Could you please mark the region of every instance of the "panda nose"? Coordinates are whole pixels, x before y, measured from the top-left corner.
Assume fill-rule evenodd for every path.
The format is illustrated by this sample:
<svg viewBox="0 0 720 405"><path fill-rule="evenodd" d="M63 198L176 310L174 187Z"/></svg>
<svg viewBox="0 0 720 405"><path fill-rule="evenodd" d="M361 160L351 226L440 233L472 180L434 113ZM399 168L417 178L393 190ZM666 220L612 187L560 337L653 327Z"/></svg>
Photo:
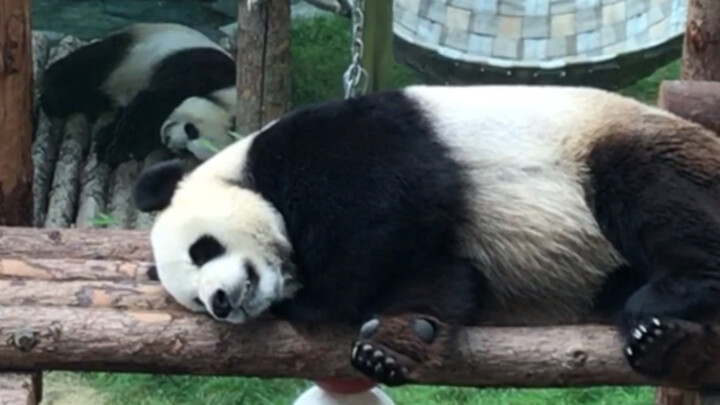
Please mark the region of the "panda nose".
<svg viewBox="0 0 720 405"><path fill-rule="evenodd" d="M217 290L213 295L211 301L212 310L215 316L219 318L226 318L230 313L232 308L231 307L228 295L224 290Z"/></svg>

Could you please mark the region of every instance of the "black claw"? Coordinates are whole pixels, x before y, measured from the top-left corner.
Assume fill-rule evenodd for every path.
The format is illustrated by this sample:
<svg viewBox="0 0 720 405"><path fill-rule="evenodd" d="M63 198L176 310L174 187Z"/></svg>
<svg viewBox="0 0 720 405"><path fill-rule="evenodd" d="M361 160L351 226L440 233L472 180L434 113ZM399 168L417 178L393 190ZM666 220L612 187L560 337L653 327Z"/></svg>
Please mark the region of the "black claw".
<svg viewBox="0 0 720 405"><path fill-rule="evenodd" d="M379 320L377 319L371 319L362 325L360 332L360 337L364 339L368 339L369 338L375 333L378 328L379 324Z"/></svg>
<svg viewBox="0 0 720 405"><path fill-rule="evenodd" d="M398 385L404 382L408 371L407 367L401 366L394 357L388 356L383 350L378 349L367 343L358 343L353 346L351 361L353 366L368 377L387 385Z"/></svg>
<svg viewBox="0 0 720 405"><path fill-rule="evenodd" d="M631 332L626 346L624 352L625 357L631 365L635 366L657 345L661 343L663 339L667 337L667 332L677 329L677 324L671 322L667 323L655 318L651 318L637 322L635 327Z"/></svg>
<svg viewBox="0 0 720 405"><path fill-rule="evenodd" d="M432 322L424 318L418 318L413 321L412 327L415 332L425 343L429 344L433 342L436 336L436 331L435 327Z"/></svg>

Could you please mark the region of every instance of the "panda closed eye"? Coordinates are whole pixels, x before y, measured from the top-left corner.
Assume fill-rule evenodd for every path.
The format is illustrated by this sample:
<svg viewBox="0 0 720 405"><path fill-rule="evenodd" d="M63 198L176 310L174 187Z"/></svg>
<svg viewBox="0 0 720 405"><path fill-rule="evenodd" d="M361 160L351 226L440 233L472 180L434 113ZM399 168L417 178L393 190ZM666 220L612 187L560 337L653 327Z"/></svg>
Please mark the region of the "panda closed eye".
<svg viewBox="0 0 720 405"><path fill-rule="evenodd" d="M203 235L193 243L189 250L189 254L194 266L201 267L211 260L225 253L226 249L217 239L209 235Z"/></svg>

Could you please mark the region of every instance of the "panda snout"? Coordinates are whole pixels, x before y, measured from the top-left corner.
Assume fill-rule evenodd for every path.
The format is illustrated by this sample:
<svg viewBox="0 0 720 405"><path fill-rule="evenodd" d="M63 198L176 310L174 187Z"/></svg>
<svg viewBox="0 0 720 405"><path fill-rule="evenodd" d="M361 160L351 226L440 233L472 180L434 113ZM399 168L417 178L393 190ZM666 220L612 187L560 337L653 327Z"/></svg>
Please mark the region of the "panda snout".
<svg viewBox="0 0 720 405"><path fill-rule="evenodd" d="M214 315L218 318L223 319L227 317L231 312L233 308L230 302L230 298L228 294L222 289L218 289L211 297L211 309Z"/></svg>

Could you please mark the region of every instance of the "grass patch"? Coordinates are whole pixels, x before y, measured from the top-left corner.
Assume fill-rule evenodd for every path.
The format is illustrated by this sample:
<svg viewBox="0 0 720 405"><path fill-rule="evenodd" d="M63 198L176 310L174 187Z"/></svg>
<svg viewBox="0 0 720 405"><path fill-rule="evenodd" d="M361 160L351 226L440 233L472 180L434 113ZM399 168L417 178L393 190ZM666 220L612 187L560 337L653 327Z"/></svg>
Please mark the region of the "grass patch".
<svg viewBox="0 0 720 405"><path fill-rule="evenodd" d="M680 77L681 65L680 61L676 60L659 69L652 75L642 79L630 86L619 91L619 93L632 97L649 104L656 104L659 87L662 81L677 79Z"/></svg>
<svg viewBox="0 0 720 405"><path fill-rule="evenodd" d="M90 392L102 392L102 401L94 397L87 405L241 405L289 405L310 384L304 380L213 377L169 376L131 374L91 373L70 374L69 373L47 373L47 385L59 395L48 396L48 403L55 405L86 405L76 400L78 394ZM317 101L342 97L342 76L350 61L350 29L348 20L330 17L295 22L292 31L292 97L295 106ZM647 387L602 387L579 389L483 389L419 386L385 389L398 405L418 405L433 404L458 405L652 405L652 389ZM620 92L651 104L655 103L659 82L679 77L679 63L674 61L653 74ZM412 72L404 66L395 64L392 74L393 88L417 82ZM66 402L59 402L56 398L64 392Z"/></svg>
<svg viewBox="0 0 720 405"><path fill-rule="evenodd" d="M72 374L55 372L47 374L47 379L54 391L94 393L92 399L85 402L73 402L66 398L63 402L57 402L57 395L48 397L50 405L216 405L289 405L311 384L305 381L290 379L269 379L220 377L168 376L137 374L83 373ZM386 388L385 392L393 398L397 405L430 405L434 404L453 405L652 405L652 389L647 387L604 387L560 389L482 389L447 387L415 386L417 387ZM76 401L78 393L74 393L71 398ZM56 387L62 383L62 390Z"/></svg>

